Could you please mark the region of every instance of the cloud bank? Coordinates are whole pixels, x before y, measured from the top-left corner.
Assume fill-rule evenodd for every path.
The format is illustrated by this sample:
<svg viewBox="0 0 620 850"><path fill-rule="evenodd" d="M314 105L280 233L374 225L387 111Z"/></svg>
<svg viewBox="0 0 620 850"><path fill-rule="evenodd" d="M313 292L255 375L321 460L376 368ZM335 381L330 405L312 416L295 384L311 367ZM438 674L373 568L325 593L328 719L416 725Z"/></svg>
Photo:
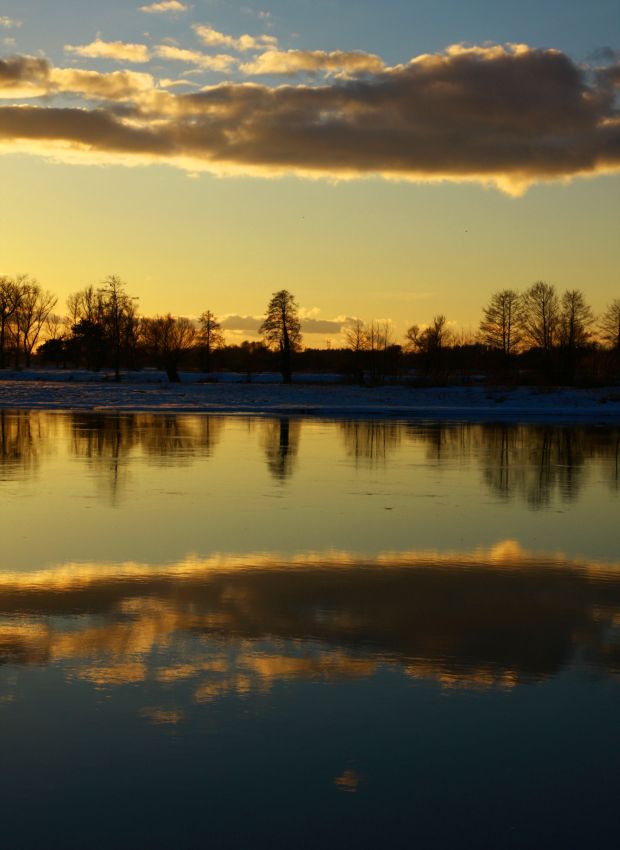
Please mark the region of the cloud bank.
<svg viewBox="0 0 620 850"><path fill-rule="evenodd" d="M425 54L394 68L367 67L363 75L324 81L320 84L268 86L254 82L229 82L182 94L162 90L151 76L125 71L125 78L84 71L81 78L34 57L16 57L0 62L0 91L4 98L38 97L70 89L81 92L88 101L77 109L48 103L11 104L0 108L0 151L24 150L73 160L138 163L163 162L183 168L217 173L284 174L345 178L379 175L387 178L417 180L474 180L517 193L534 182L620 170L620 117L616 101L619 76L617 63L594 71L582 68L562 52L514 46L468 47L455 46L439 54Z"/></svg>

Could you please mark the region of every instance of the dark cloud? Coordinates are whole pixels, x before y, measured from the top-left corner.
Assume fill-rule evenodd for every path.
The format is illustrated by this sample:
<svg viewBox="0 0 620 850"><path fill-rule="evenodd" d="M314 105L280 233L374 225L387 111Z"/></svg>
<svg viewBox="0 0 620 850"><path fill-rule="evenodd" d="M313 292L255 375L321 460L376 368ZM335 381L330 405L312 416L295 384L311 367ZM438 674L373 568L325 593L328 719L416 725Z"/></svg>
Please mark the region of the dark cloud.
<svg viewBox="0 0 620 850"><path fill-rule="evenodd" d="M132 115L108 109L59 109L52 107L7 107L0 111L0 138L26 150L30 141L53 143L105 159L108 154L122 154L218 171L235 170L266 173L292 172L343 177L373 174L414 179L472 179L494 182L513 192L539 180L616 170L620 167L620 122L614 98L615 65L591 77L562 52L517 47L453 48L441 54L421 56L409 63L362 79L340 80L321 85L268 87L254 83L228 83L181 96L157 90L135 99ZM33 65L33 78L41 71Z"/></svg>
<svg viewBox="0 0 620 850"><path fill-rule="evenodd" d="M229 315L220 319L220 325L223 330L236 331L245 331L257 334L264 317L244 316L236 315Z"/></svg>
<svg viewBox="0 0 620 850"><path fill-rule="evenodd" d="M302 332L309 334L339 334L345 326L353 320L346 319L327 320L308 317L301 320Z"/></svg>
<svg viewBox="0 0 620 850"><path fill-rule="evenodd" d="M4 89L12 89L24 86L37 87L45 85L50 69L49 63L45 59L28 56L12 56L0 60L0 91Z"/></svg>

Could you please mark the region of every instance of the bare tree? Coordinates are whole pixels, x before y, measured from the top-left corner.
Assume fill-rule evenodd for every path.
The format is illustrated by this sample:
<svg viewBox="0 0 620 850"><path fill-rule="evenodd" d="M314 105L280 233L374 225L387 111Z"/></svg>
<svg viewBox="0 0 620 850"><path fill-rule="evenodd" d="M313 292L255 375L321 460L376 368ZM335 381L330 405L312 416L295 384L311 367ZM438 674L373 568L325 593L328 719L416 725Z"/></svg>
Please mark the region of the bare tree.
<svg viewBox="0 0 620 850"><path fill-rule="evenodd" d="M417 339L417 350L428 355L438 355L449 343L451 336L450 330L447 326L447 319L445 315L441 314L433 317L431 325L418 332ZM412 331L413 327L408 330Z"/></svg>
<svg viewBox="0 0 620 850"><path fill-rule="evenodd" d="M354 377L359 383L363 383L364 379L363 358L363 353L366 348L366 330L364 322L359 319L355 319L345 328L344 335L348 348L353 352L353 369Z"/></svg>
<svg viewBox="0 0 620 850"><path fill-rule="evenodd" d="M211 368L212 355L215 350L224 346L224 336L221 327L214 314L210 310L206 310L199 318L200 326L199 338L201 343L204 371L209 372Z"/></svg>
<svg viewBox="0 0 620 850"><path fill-rule="evenodd" d="M507 357L515 353L521 341L522 305L522 296L514 289L505 289L494 293L483 312L483 318L480 324L480 335L483 343L490 347L501 351Z"/></svg>
<svg viewBox="0 0 620 850"><path fill-rule="evenodd" d="M302 340L300 320L298 314L298 308L294 296L287 290L281 290L274 293L268 305L265 319L259 329L259 333L264 336L267 345L280 352L282 378L284 383L290 383L292 379L291 364L292 353L300 349Z"/></svg>
<svg viewBox="0 0 620 850"><path fill-rule="evenodd" d="M132 344L135 336L136 320L135 299L127 294L125 290L126 284L116 275L110 275L104 281L98 292L102 299L104 323L108 338L110 342L116 382L120 381L121 351L125 342L125 348Z"/></svg>
<svg viewBox="0 0 620 850"><path fill-rule="evenodd" d="M390 346L393 345L393 332L391 323L387 320L383 322L372 320L365 327L365 348L368 353L369 368L371 381L376 382L382 381L387 373L388 361L387 353Z"/></svg>
<svg viewBox="0 0 620 850"><path fill-rule="evenodd" d="M419 351L420 345L419 341L421 332L419 325L413 323L407 330L405 334L406 341L405 350L415 352Z"/></svg>
<svg viewBox="0 0 620 850"><path fill-rule="evenodd" d="M19 306L21 294L19 283L3 275L0 279L0 368L4 368L5 364L6 343L10 332L10 325Z"/></svg>
<svg viewBox="0 0 620 850"><path fill-rule="evenodd" d="M95 289L92 285L80 291L70 294L67 299L67 307L69 316L69 320L71 327L75 326L81 321L86 321L92 324L103 324L104 320L105 306L105 301L103 291Z"/></svg>
<svg viewBox="0 0 620 850"><path fill-rule="evenodd" d="M57 297L48 291L43 291L36 280L24 277L19 283L20 291L19 305L15 314L14 333L16 344L16 365L18 365L20 343L23 350L26 368L30 366L32 352L49 317L57 301Z"/></svg>
<svg viewBox="0 0 620 850"><path fill-rule="evenodd" d="M344 335L347 346L354 352L359 352L365 349L365 325L363 321L359 319L355 319L345 328Z"/></svg>
<svg viewBox="0 0 620 850"><path fill-rule="evenodd" d="M586 345L592 336L594 320L594 315L583 294L580 290L566 290L562 296L559 323L559 342L563 348L573 351Z"/></svg>
<svg viewBox="0 0 620 850"><path fill-rule="evenodd" d="M553 349L557 341L560 312L559 300L554 285L542 281L536 281L523 295L523 329L524 337L531 347L536 347L548 353Z"/></svg>
<svg viewBox="0 0 620 850"><path fill-rule="evenodd" d="M602 337L613 349L620 352L620 299L615 299L608 306L600 319L600 329Z"/></svg>
<svg viewBox="0 0 620 850"><path fill-rule="evenodd" d="M165 369L170 382L180 382L178 369L181 358L193 345L196 337L196 329L194 325L189 319L182 317L174 317L170 314L142 319L140 326L141 337L145 345L161 368Z"/></svg>

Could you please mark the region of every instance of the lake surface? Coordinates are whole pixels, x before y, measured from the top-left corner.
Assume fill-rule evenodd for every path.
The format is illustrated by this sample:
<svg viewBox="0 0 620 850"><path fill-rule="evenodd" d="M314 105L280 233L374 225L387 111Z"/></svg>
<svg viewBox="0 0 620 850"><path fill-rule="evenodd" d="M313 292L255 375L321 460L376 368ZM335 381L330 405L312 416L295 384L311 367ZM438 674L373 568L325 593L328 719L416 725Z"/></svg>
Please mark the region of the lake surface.
<svg viewBox="0 0 620 850"><path fill-rule="evenodd" d="M2 848L395 847L533 848L612 847L620 843L620 428L345 421L138 414L128 415L0 412L0 479L2 530L0 557L0 802Z"/></svg>

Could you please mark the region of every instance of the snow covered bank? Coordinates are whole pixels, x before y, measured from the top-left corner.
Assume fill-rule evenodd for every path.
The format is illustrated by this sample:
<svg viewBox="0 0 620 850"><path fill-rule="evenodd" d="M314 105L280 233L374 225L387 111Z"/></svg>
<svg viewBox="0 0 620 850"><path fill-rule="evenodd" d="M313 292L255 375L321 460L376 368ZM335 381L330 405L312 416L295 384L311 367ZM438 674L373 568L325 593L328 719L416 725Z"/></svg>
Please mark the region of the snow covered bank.
<svg viewBox="0 0 620 850"><path fill-rule="evenodd" d="M545 392L534 389L440 388L413 388L398 386L370 388L347 385L298 383L289 386L269 382L237 383L233 382L168 384L159 382L159 373L140 373L139 379L129 376L120 384L103 380L95 382L82 379L74 373L65 373L63 381L53 380L57 373L34 373L26 380L0 380L0 409L19 409L179 412L346 417L379 416L400 418L533 421L542 419L567 422L620 423L620 388L603 388L592 390L568 389Z"/></svg>

